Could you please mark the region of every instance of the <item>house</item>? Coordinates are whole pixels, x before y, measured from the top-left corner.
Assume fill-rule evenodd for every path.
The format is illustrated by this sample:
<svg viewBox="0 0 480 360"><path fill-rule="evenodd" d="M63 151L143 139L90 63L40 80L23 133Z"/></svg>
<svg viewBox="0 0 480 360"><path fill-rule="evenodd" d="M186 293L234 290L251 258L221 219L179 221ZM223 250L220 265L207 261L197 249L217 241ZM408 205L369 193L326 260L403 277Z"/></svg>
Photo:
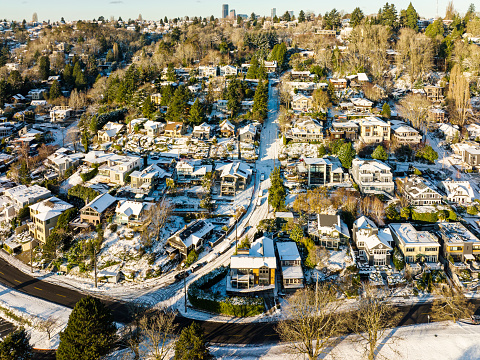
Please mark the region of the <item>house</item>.
<svg viewBox="0 0 480 360"><path fill-rule="evenodd" d="M389 123L387 123L379 118L370 116L359 120L360 134L359 138L362 142L367 143L380 143L384 141L389 141L390 137L391 127Z"/></svg>
<svg viewBox="0 0 480 360"><path fill-rule="evenodd" d="M208 77L213 76L213 77L217 76L218 72L218 67L216 66L199 66L198 68L198 72L200 77Z"/></svg>
<svg viewBox="0 0 480 360"><path fill-rule="evenodd" d="M335 91L342 91L346 89L347 87L347 80L345 79L334 79L333 78L329 79L329 81L333 86L335 89Z"/></svg>
<svg viewBox="0 0 480 360"><path fill-rule="evenodd" d="M4 195L11 199L13 203L17 209L21 209L27 205L35 203L40 200L45 199L51 197L51 192L47 189L38 185L33 185L29 187L25 185L19 185L4 191Z"/></svg>
<svg viewBox="0 0 480 360"><path fill-rule="evenodd" d="M226 77L227 76L235 76L238 74L238 70L237 67L230 65L220 66L220 76Z"/></svg>
<svg viewBox="0 0 480 360"><path fill-rule="evenodd" d="M50 111L50 120L51 122L62 121L68 119L72 116L74 110L66 106L54 106Z"/></svg>
<svg viewBox="0 0 480 360"><path fill-rule="evenodd" d="M313 119L309 117L303 117L295 122L294 126L291 130L287 132L286 137L291 139L295 142L308 142L312 141L321 142L323 139L323 127L318 121Z"/></svg>
<svg viewBox="0 0 480 360"><path fill-rule="evenodd" d="M212 165L196 165L192 162L182 160L177 163L175 171L175 177L177 182L194 183L200 183L207 174L212 172Z"/></svg>
<svg viewBox="0 0 480 360"><path fill-rule="evenodd" d="M301 258L296 243L291 241L289 242L276 242L279 263L281 268L281 275L283 288L288 292L297 290L304 287L304 277L301 262Z"/></svg>
<svg viewBox="0 0 480 360"><path fill-rule="evenodd" d="M198 125L194 127L192 137L195 138L203 140L209 140L211 136L212 131L212 127L204 122L200 125Z"/></svg>
<svg viewBox="0 0 480 360"><path fill-rule="evenodd" d="M352 233L354 242L358 250L359 258L360 258L371 266L380 265L389 265L391 256L393 239L389 228L385 228L380 230L378 228L371 220L364 216L362 216L354 222Z"/></svg>
<svg viewBox="0 0 480 360"><path fill-rule="evenodd" d="M367 99L361 98L353 98L349 100L353 103L354 107L353 106L354 111L359 112L370 112L373 106L373 102Z"/></svg>
<svg viewBox="0 0 480 360"><path fill-rule="evenodd" d="M237 249L237 255L231 256L230 263L230 271L227 275L227 293L253 293L257 292L268 293L273 293L275 289L277 261L275 254L273 240L264 236L258 239L251 244L250 249Z"/></svg>
<svg viewBox="0 0 480 360"><path fill-rule="evenodd" d="M125 125L119 123L109 122L108 123L104 125L103 129L98 131L98 139L102 142L110 142L114 140L116 136L118 136L121 131L125 129Z"/></svg>
<svg viewBox="0 0 480 360"><path fill-rule="evenodd" d="M476 167L480 166L480 147L478 146L469 146L464 149L462 159L464 163L471 167Z"/></svg>
<svg viewBox="0 0 480 360"><path fill-rule="evenodd" d="M235 126L228 120L224 120L220 125L220 131L223 137L230 137L235 135Z"/></svg>
<svg viewBox="0 0 480 360"><path fill-rule="evenodd" d="M148 202L144 202L125 200L119 200L116 207L115 212L116 216L114 221L119 224L130 226L140 226L144 225L148 217L148 211L152 208L153 204Z"/></svg>
<svg viewBox="0 0 480 360"><path fill-rule="evenodd" d="M141 157L133 156L123 156L114 154L108 158L105 164L101 165L98 169L100 175L107 177L107 181L114 184L121 185L125 185L127 175L135 170L142 169L143 160Z"/></svg>
<svg viewBox="0 0 480 360"><path fill-rule="evenodd" d="M313 107L313 99L311 96L307 96L301 93L297 93L299 94L294 95L292 100L291 102L291 106L292 110L305 112L310 111Z"/></svg>
<svg viewBox="0 0 480 360"><path fill-rule="evenodd" d="M443 255L444 259L449 260L454 263L458 262L475 261L480 260L480 240L462 224L459 222L442 222L438 224L440 240L442 244Z"/></svg>
<svg viewBox="0 0 480 360"><path fill-rule="evenodd" d="M31 222L28 224L30 235L40 242L45 244L48 237L56 225L60 215L74 206L55 197L51 197L49 198L29 206L30 212L30 218Z"/></svg>
<svg viewBox="0 0 480 360"><path fill-rule="evenodd" d="M442 124L441 124L439 128L438 128L440 132L442 132L445 137L447 141L451 141L455 138L460 136L460 132L457 125L452 125L448 123L444 123Z"/></svg>
<svg viewBox="0 0 480 360"><path fill-rule="evenodd" d="M340 184L347 180L348 176L344 171L338 158L331 156L326 156L322 158L305 158L303 162L307 170L307 182L308 186L320 186Z"/></svg>
<svg viewBox="0 0 480 360"><path fill-rule="evenodd" d="M181 137L186 133L187 129L185 124L181 122L169 122L165 127L164 134L165 136L170 137L176 138L177 137Z"/></svg>
<svg viewBox="0 0 480 360"><path fill-rule="evenodd" d="M155 93L150 95L151 102L157 107L161 105L161 97L162 99L161 93Z"/></svg>
<svg viewBox="0 0 480 360"><path fill-rule="evenodd" d="M230 163L219 168L218 170L221 171L220 177L221 181L221 196L235 196L238 190L245 190L247 185L251 179L252 173L252 169L246 164L242 162L238 162L234 163Z"/></svg>
<svg viewBox="0 0 480 360"><path fill-rule="evenodd" d="M310 71L298 71L292 70L290 73L290 75L292 79L305 80L309 79L310 75Z"/></svg>
<svg viewBox="0 0 480 360"><path fill-rule="evenodd" d="M417 130L403 122L399 121L391 120L391 130L393 134L393 138L398 144L405 145L409 145L418 144L422 141L422 137Z"/></svg>
<svg viewBox="0 0 480 360"><path fill-rule="evenodd" d="M398 178L399 186L402 186L398 190L403 194L408 201L410 205L417 206L432 205L441 204L442 200L442 196L436 189L432 183L420 176L413 175L404 179Z"/></svg>
<svg viewBox="0 0 480 360"><path fill-rule="evenodd" d="M426 95L428 100L433 103L441 103L444 99L443 91L444 93L444 88L439 86L425 86L424 89Z"/></svg>
<svg viewBox="0 0 480 360"><path fill-rule="evenodd" d="M353 121L339 122L341 121L332 121L331 129L329 130L330 134L330 139L332 140L339 139L343 139L350 140L354 141L358 139L358 135L359 127L357 123Z"/></svg>
<svg viewBox="0 0 480 360"><path fill-rule="evenodd" d="M345 223L341 220L340 215L317 214L317 221L309 224L309 234L318 240L318 243L322 246L328 249L338 249L340 245L345 245L350 237L348 229Z"/></svg>
<svg viewBox="0 0 480 360"><path fill-rule="evenodd" d="M143 190L148 193L158 184L159 180L171 176L171 174L167 172L155 164L152 164L144 169L140 171L140 170L133 171L130 175L131 183L131 188L136 189Z"/></svg>
<svg viewBox="0 0 480 360"><path fill-rule="evenodd" d="M155 137L159 135L164 131L165 125L165 124L158 122L156 122L149 120L143 124L143 126L146 131L146 135L150 137Z"/></svg>
<svg viewBox="0 0 480 360"><path fill-rule="evenodd" d="M365 160L356 158L352 162L351 174L354 180L358 185L361 192L365 194L384 194L390 197L393 195L394 189L393 174L392 176L391 168L379 160Z"/></svg>
<svg viewBox="0 0 480 360"><path fill-rule="evenodd" d="M428 111L428 117L431 123L443 123L445 120L445 111L441 109L431 107Z"/></svg>
<svg viewBox="0 0 480 360"><path fill-rule="evenodd" d="M81 222L85 222L97 225L101 223L105 211L109 208L116 202L116 198L107 193L105 193L98 196L89 203L84 206L80 211L80 218Z"/></svg>
<svg viewBox="0 0 480 360"><path fill-rule="evenodd" d="M167 239L167 244L178 251L185 259L191 251L193 250L197 251L200 250L205 243L209 236L213 232L214 228L211 222L199 219L192 222L187 225L182 229L178 231Z"/></svg>
<svg viewBox="0 0 480 360"><path fill-rule="evenodd" d="M264 66L265 68L267 73L273 73L277 71L277 67L278 67L277 61L264 61Z"/></svg>
<svg viewBox="0 0 480 360"><path fill-rule="evenodd" d="M44 100L44 96L47 91L45 90L47 89L33 89L28 92L32 100Z"/></svg>
<svg viewBox="0 0 480 360"><path fill-rule="evenodd" d="M395 224L388 224L397 247L403 255L406 263L409 264L414 263L422 259L426 262L431 263L438 263L438 258L440 246L437 237L430 232L426 231L418 231L409 223L393 223Z"/></svg>
<svg viewBox="0 0 480 360"><path fill-rule="evenodd" d="M445 191L446 195L448 201L459 204L469 204L474 201L475 195L470 182L466 181L456 181L449 179L445 180L447 181L442 181L441 184L442 189Z"/></svg>
<svg viewBox="0 0 480 360"><path fill-rule="evenodd" d="M44 162L45 166L54 170L60 176L64 175L66 171L73 167L78 166L85 155L82 153L74 153L70 154L64 149L59 149L54 153L47 157L47 158Z"/></svg>
<svg viewBox="0 0 480 360"><path fill-rule="evenodd" d="M241 101L240 106L242 111L248 112L253 110L254 101L252 100L243 100L245 101Z"/></svg>
<svg viewBox="0 0 480 360"><path fill-rule="evenodd" d="M255 139L257 132L257 127L251 124L248 124L240 129L239 132L239 138L241 142L254 143Z"/></svg>

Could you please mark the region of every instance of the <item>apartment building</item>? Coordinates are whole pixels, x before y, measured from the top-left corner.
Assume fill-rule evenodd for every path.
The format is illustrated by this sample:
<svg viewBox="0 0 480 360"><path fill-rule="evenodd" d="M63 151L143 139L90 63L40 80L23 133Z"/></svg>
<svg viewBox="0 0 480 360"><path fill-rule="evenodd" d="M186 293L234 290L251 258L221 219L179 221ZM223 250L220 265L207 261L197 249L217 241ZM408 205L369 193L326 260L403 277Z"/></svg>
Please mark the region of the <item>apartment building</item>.
<svg viewBox="0 0 480 360"><path fill-rule="evenodd" d="M398 248L403 255L406 263L414 263L422 259L426 262L433 263L438 262L439 257L440 244L436 236L427 231L418 231L409 223L396 223L394 224L389 224L393 238Z"/></svg>
<svg viewBox="0 0 480 360"><path fill-rule="evenodd" d="M373 160L353 159L352 164L351 173L354 180L358 185L361 193L368 194L385 194L392 196L394 192L394 188L393 175L389 166L378 160Z"/></svg>

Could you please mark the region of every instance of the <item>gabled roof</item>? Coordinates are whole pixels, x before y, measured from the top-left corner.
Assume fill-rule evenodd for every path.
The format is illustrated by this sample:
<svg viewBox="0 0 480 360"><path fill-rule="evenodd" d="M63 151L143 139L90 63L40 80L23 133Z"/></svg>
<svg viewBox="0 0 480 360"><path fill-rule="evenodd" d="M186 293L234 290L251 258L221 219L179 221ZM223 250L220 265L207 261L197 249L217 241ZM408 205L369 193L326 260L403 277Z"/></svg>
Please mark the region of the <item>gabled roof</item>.
<svg viewBox="0 0 480 360"><path fill-rule="evenodd" d="M94 199L88 204L83 207L82 209L88 208L92 208L93 209L99 213L102 213L110 206L116 201L116 198L107 193L105 193L98 196Z"/></svg>
<svg viewBox="0 0 480 360"><path fill-rule="evenodd" d="M221 178L227 176L241 177L245 179L246 179L252 174L252 170L247 164L240 162L236 162L238 163L230 163L222 167L221 166L222 172L220 176Z"/></svg>
<svg viewBox="0 0 480 360"><path fill-rule="evenodd" d="M29 206L29 208L38 213L34 215L37 219L44 221L51 219L59 215L65 211L73 207L74 206L61 200L55 197L52 197L37 203Z"/></svg>
<svg viewBox="0 0 480 360"><path fill-rule="evenodd" d="M140 202L127 200L120 200L115 211L115 212L119 214L123 214L129 217L133 215L137 217L141 215L143 211L150 209L150 207L154 204L144 202Z"/></svg>

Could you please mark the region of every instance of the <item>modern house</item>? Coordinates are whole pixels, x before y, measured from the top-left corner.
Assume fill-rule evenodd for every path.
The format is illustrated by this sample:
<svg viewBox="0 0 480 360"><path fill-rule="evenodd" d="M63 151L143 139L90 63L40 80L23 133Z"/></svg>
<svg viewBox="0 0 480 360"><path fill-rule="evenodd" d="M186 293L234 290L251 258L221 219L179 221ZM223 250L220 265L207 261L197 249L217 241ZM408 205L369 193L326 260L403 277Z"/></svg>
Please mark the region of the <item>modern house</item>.
<svg viewBox="0 0 480 360"><path fill-rule="evenodd" d="M99 174L107 178L107 182L120 185L125 185L127 175L135 170L141 169L143 162L141 157L134 156L130 156L112 155L107 159L106 163L99 167Z"/></svg>
<svg viewBox="0 0 480 360"><path fill-rule="evenodd" d="M474 201L475 195L472 187L469 181L456 181L449 179L441 182L442 187L446 194L447 200L459 204L468 204Z"/></svg>
<svg viewBox="0 0 480 360"><path fill-rule="evenodd" d="M345 223L341 220L340 215L317 214L317 221L309 224L309 234L318 240L318 243L322 246L328 249L338 249L340 245L345 245L350 237L348 229Z"/></svg>
<svg viewBox="0 0 480 360"><path fill-rule="evenodd" d="M54 106L50 111L50 120L51 122L62 121L68 119L72 116L73 110L70 108L66 106Z"/></svg>
<svg viewBox="0 0 480 360"><path fill-rule="evenodd" d="M220 131L223 137L230 137L235 135L235 126L228 120L224 120L220 125Z"/></svg>
<svg viewBox="0 0 480 360"><path fill-rule="evenodd" d="M392 196L394 192L394 187L393 176L391 170L391 168L382 162L377 160L370 160L354 159L352 162L352 166L351 173L354 180L358 185L361 192L365 194L385 194L389 196Z"/></svg>
<svg viewBox="0 0 480 360"><path fill-rule="evenodd" d="M347 180L349 174L345 174L338 158L331 156L326 156L322 158L305 158L303 162L307 170L307 182L308 186L320 186L340 184Z"/></svg>
<svg viewBox="0 0 480 360"><path fill-rule="evenodd" d="M273 239L262 237L252 243L249 249L237 249L237 255L231 256L230 267L230 272L227 276L227 293L249 293L256 292L273 293L275 288L276 281L276 276L277 260L275 255Z"/></svg>
<svg viewBox="0 0 480 360"><path fill-rule="evenodd" d="M330 135L330 139L333 140L338 139L357 140L358 138L359 127L357 123L353 121L347 121L343 122L339 121L333 121L330 130L329 128Z"/></svg>
<svg viewBox="0 0 480 360"><path fill-rule="evenodd" d="M476 261L480 260L480 240L460 222L442 222L438 224L440 239L443 250L443 257L447 260L454 262Z"/></svg>
<svg viewBox="0 0 480 360"><path fill-rule="evenodd" d="M167 244L178 251L185 259L192 250L199 251L205 243L208 237L212 232L214 230L214 226L209 222L199 219L201 220L196 220L190 223L167 239Z"/></svg>
<svg viewBox="0 0 480 360"><path fill-rule="evenodd" d="M46 167L52 168L57 174L61 176L65 174L66 171L72 167L75 167L79 165L81 161L84 157L84 153L75 153L69 154L68 151L63 151L66 149L59 149L54 153L47 157L44 163Z"/></svg>
<svg viewBox="0 0 480 360"><path fill-rule="evenodd" d="M69 209L73 208L74 206L55 197L51 197L49 198L29 206L30 210L30 223L28 223L29 231L32 237L44 244L53 229L56 225L61 214Z"/></svg>
<svg viewBox="0 0 480 360"><path fill-rule="evenodd" d="M148 212L153 205L152 203L126 200L119 200L115 209L115 222L119 224L130 226L140 226L144 225L147 218Z"/></svg>
<svg viewBox="0 0 480 360"><path fill-rule="evenodd" d="M443 91L444 93L444 88L439 86L425 86L424 89L427 99L433 103L440 103L444 100L444 96Z"/></svg>
<svg viewBox="0 0 480 360"><path fill-rule="evenodd" d="M438 258L440 246L437 237L430 232L426 231L418 231L409 223L393 223L395 224L388 224L397 247L403 255L407 264L414 263L420 260L430 263L438 263Z"/></svg>
<svg viewBox="0 0 480 360"><path fill-rule="evenodd" d="M371 266L380 265L389 265L391 256L393 239L389 228L379 229L371 220L364 216L362 216L354 222L352 233L353 239L358 251L359 258Z"/></svg>
<svg viewBox="0 0 480 360"><path fill-rule="evenodd" d="M84 206L80 211L80 220L83 222L87 222L96 225L100 224L102 220L104 214L106 210L110 207L116 202L116 198L107 193L105 193L98 196L89 203Z"/></svg>
<svg viewBox="0 0 480 360"><path fill-rule="evenodd" d="M231 196L235 196L236 192L240 190L245 190L247 185L251 179L252 173L252 169L246 164L242 162L238 162L234 163L230 163L219 168L221 171L220 177L221 181L221 195Z"/></svg>
<svg viewBox="0 0 480 360"><path fill-rule="evenodd" d="M226 77L227 76L236 76L238 72L238 71L237 67L230 65L220 66L220 76Z"/></svg>
<svg viewBox="0 0 480 360"><path fill-rule="evenodd" d="M208 77L213 76L213 77L217 76L218 72L218 67L216 66L199 66L198 68L198 72L200 77Z"/></svg>
<svg viewBox="0 0 480 360"><path fill-rule="evenodd" d="M191 183L197 183L201 182L206 174L212 172L212 165L196 165L192 162L181 160L176 165L175 175L176 181L180 182Z"/></svg>
<svg viewBox="0 0 480 360"><path fill-rule="evenodd" d="M304 287L304 276L301 264L301 258L296 243L291 241L289 242L277 242L276 244L281 271L282 283L284 289L288 292L297 290Z"/></svg>
<svg viewBox="0 0 480 360"><path fill-rule="evenodd" d="M434 185L427 180L419 176L413 175L404 179L398 178L399 183L401 187L397 190L402 193L411 205L417 206L430 205L441 204L442 200L442 196L436 189Z"/></svg>
<svg viewBox="0 0 480 360"><path fill-rule="evenodd" d="M159 180L167 177L172 175L161 168L155 164L153 164L140 171L140 170L133 171L130 175L131 183L131 188L143 190L147 193L149 192L158 184Z"/></svg>
<svg viewBox="0 0 480 360"><path fill-rule="evenodd" d="M146 131L146 135L150 137L155 137L159 135L163 132L165 128L165 124L158 122L156 122L149 120L143 124L143 126Z"/></svg>
<svg viewBox="0 0 480 360"><path fill-rule="evenodd" d="M29 187L25 185L18 185L18 186L8 189L4 191L4 195L11 199L14 205L17 209L21 209L27 205L35 203L40 200L45 199L51 197L51 192L47 189L38 185L33 185Z"/></svg>
<svg viewBox="0 0 480 360"><path fill-rule="evenodd" d="M391 128L390 124L384 121L379 118L370 116L359 120L360 134L359 138L362 142L367 143L380 143L384 141L390 141L390 136Z"/></svg>

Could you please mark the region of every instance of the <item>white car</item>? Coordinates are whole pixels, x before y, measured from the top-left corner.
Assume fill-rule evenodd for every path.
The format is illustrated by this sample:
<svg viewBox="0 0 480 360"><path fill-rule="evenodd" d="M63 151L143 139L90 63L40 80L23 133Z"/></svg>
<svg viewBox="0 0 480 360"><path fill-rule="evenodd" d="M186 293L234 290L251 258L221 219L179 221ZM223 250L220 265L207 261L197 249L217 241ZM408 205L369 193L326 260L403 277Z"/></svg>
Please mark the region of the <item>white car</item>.
<svg viewBox="0 0 480 360"><path fill-rule="evenodd" d="M264 181L265 179L265 175L266 174L262 173L260 179L260 181Z"/></svg>

